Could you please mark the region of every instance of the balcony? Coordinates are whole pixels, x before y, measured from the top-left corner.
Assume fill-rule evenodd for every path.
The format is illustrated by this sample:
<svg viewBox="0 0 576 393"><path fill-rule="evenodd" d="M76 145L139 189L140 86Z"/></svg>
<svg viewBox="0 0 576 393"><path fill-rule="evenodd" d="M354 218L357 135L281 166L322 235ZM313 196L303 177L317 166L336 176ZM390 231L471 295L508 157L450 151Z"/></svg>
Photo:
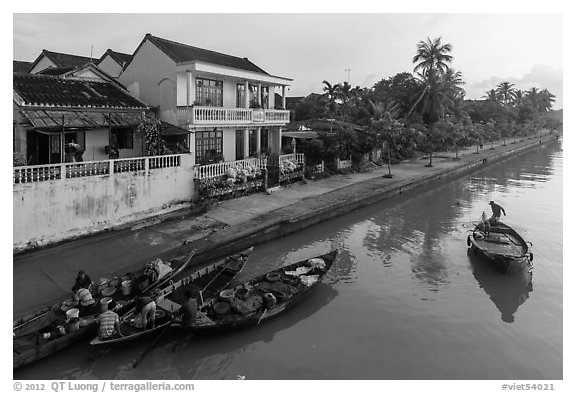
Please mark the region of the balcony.
<svg viewBox="0 0 576 393"><path fill-rule="evenodd" d="M243 125L266 126L285 126L290 120L290 112L286 110L260 109L228 108L201 106L196 106L192 107L178 107L178 124L191 126L204 125L216 126L221 125Z"/></svg>

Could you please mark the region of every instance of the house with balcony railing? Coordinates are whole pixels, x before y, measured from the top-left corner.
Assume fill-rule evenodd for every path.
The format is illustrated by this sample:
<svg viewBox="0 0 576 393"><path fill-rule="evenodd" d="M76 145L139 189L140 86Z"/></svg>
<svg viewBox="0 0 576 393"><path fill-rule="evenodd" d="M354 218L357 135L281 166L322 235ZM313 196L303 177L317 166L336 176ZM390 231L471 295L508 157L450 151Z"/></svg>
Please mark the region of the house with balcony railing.
<svg viewBox="0 0 576 393"><path fill-rule="evenodd" d="M274 98L276 89L281 90L285 109L285 89L291 83L291 79L270 74L247 59L195 47L147 34L120 75L119 80L132 94L156 109L162 120L191 131L190 147L194 154L196 164L200 165L241 160L267 153L281 154L281 141L282 129L289 121L289 111L282 109L274 109Z"/></svg>

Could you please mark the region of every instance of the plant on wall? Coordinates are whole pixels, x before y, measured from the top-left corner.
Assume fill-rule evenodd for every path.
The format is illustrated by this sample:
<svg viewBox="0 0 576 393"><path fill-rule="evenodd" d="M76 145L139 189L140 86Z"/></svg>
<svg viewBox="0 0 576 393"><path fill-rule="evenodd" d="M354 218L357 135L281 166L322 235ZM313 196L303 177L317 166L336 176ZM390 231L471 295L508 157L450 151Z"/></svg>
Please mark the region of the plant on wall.
<svg viewBox="0 0 576 393"><path fill-rule="evenodd" d="M160 134L161 124L160 120L153 118L143 116L137 128L138 133L144 137L145 145L145 154L148 156L154 156L168 154L169 152L165 141Z"/></svg>

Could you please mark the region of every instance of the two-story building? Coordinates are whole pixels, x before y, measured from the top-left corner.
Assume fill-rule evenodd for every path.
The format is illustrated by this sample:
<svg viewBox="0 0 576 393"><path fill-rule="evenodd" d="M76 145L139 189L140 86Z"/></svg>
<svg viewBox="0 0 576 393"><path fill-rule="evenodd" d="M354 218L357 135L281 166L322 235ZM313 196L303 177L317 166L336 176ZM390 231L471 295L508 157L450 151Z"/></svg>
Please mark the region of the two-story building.
<svg viewBox="0 0 576 393"><path fill-rule="evenodd" d="M172 41L147 34L141 42L119 76L119 80L133 95L157 110L160 119L193 132L190 148L195 152L195 163L202 164L222 161L232 161L257 156L263 153L281 153L281 141L282 129L289 121L289 111L274 109L275 88L281 89L285 109L285 89L292 79L269 74L246 58L241 58Z"/></svg>

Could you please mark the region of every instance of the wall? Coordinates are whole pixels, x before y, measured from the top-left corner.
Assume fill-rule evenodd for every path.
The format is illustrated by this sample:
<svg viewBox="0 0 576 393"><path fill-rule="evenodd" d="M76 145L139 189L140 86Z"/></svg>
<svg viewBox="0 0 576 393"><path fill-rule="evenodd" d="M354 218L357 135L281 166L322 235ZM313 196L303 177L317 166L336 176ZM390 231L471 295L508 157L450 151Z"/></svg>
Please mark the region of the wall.
<svg viewBox="0 0 576 393"><path fill-rule="evenodd" d="M31 74L35 74L49 67L53 67L56 65L46 57L42 56L41 60L35 65L33 69L28 72Z"/></svg>
<svg viewBox="0 0 576 393"><path fill-rule="evenodd" d="M108 74L113 77L117 77L121 74L122 70L122 66L119 64L108 55L98 64L99 69L100 68Z"/></svg>
<svg viewBox="0 0 576 393"><path fill-rule="evenodd" d="M176 99L176 63L154 45L146 40L139 49L128 66L122 73L119 78L119 82L126 86L130 93L147 104L151 107L159 106L159 118L173 124L177 124Z"/></svg>
<svg viewBox="0 0 576 393"><path fill-rule="evenodd" d="M86 149L82 157L84 161L93 161L106 160L109 158L107 154L105 154L104 146L109 144L109 133L108 129L99 129L95 130L90 130L85 132L85 141Z"/></svg>
<svg viewBox="0 0 576 393"><path fill-rule="evenodd" d="M223 155L224 161L236 161L236 130L229 128L223 128Z"/></svg>
<svg viewBox="0 0 576 393"><path fill-rule="evenodd" d="M46 181L13 184L13 246L15 252L107 230L172 210L191 200L194 191L192 155L181 155L181 166L150 170L149 175L145 175L143 171Z"/></svg>

